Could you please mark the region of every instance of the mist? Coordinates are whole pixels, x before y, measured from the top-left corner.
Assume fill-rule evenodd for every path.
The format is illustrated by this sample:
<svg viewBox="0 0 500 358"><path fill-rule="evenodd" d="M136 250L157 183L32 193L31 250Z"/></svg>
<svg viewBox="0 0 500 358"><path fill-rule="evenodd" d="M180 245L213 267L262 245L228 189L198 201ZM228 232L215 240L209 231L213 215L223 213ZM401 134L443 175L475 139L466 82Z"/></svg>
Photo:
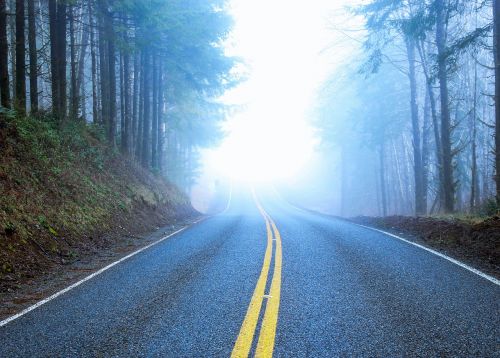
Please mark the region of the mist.
<svg viewBox="0 0 500 358"><path fill-rule="evenodd" d="M500 253L500 0L0 0L0 357L287 357L498 356Z"/></svg>
<svg viewBox="0 0 500 358"><path fill-rule="evenodd" d="M223 101L234 108L224 125L225 138L219 146L203 152L203 173L193 193L198 193L215 181L229 183L233 181L263 183L277 188L298 205L344 217L400 215L422 215L457 212L485 214L495 210L495 104L492 95L495 91L491 28L492 15L490 7L470 2L446 9L451 16L446 21L445 38L436 38L435 9L425 1L414 5L402 1L393 8L378 2L343 1L334 3L325 1L265 4L261 2L247 3L235 1L230 3L235 25L226 50L242 58L241 68L246 79L223 97Z"/></svg>

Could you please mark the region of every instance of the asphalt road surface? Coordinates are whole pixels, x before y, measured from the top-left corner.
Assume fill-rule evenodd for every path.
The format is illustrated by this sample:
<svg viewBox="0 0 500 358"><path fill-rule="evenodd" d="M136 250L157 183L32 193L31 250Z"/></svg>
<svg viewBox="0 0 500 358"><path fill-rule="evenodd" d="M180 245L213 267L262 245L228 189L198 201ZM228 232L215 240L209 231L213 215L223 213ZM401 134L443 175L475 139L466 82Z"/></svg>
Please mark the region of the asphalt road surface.
<svg viewBox="0 0 500 358"><path fill-rule="evenodd" d="M115 266L34 310L0 327L0 357L244 357L248 356L309 357L364 356L371 357L416 356L500 357L500 286L440 257L392 237L349 223L296 209L270 192L253 194L249 191L234 193L230 204L224 213L209 218Z"/></svg>

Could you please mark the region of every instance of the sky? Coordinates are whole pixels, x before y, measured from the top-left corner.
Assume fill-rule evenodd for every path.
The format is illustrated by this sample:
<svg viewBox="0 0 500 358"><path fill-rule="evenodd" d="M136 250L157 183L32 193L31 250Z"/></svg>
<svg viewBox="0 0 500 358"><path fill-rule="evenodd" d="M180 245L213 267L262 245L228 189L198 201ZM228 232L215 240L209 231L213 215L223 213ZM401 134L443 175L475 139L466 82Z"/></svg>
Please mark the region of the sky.
<svg viewBox="0 0 500 358"><path fill-rule="evenodd" d="M293 1L275 0L230 0L230 7L235 23L234 30L226 45L228 54L242 57L249 78L222 98L225 103L238 105L240 109L223 124L226 136L220 147L204 152L205 171L211 175L256 181L282 180L299 174L313 154L317 143L310 121L317 91L330 72L346 58L350 45L342 42L341 35L332 28L338 25L337 19L346 17L343 8L353 2L348 0L297 0Z"/></svg>

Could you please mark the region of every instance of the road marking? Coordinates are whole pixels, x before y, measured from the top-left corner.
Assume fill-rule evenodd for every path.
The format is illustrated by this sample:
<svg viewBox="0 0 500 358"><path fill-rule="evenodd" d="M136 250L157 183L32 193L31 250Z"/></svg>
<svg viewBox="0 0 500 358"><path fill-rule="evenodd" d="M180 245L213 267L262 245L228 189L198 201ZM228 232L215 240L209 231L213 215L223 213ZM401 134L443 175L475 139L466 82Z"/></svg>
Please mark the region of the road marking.
<svg viewBox="0 0 500 358"><path fill-rule="evenodd" d="M270 298L268 299L257 346L256 353L256 357L272 357L274 347L280 300L281 281L282 261L282 256L281 239L280 234L273 220L269 218L271 222L274 234L276 238L276 245L274 265L274 271L269 294Z"/></svg>
<svg viewBox="0 0 500 358"><path fill-rule="evenodd" d="M10 322L13 321L43 305L49 302L86 282L108 270L114 266L154 246L175 235L176 235L208 218L209 217L204 217L152 243L127 255L124 257L102 268L79 281L52 295L40 301L16 314L5 319L0 322L0 327L4 326Z"/></svg>
<svg viewBox="0 0 500 358"><path fill-rule="evenodd" d="M262 269L253 294L238 336L233 349L231 356L235 358L248 357L252 344L259 316L261 308L271 260L272 250L272 233L268 219L265 217L267 236L267 246L264 258Z"/></svg>
<svg viewBox="0 0 500 358"><path fill-rule="evenodd" d="M253 294L244 320L231 355L232 358L248 357L253 343L259 317L264 298L268 300L261 325L255 357L272 357L274 346L278 316L280 296L282 260L281 237L279 232L274 222L260 204L253 190L253 198L260 213L265 220L267 233L267 246L264 259L263 267ZM273 241L276 246L274 257L274 268L269 294L264 294L266 284L272 255Z"/></svg>
<svg viewBox="0 0 500 358"><path fill-rule="evenodd" d="M408 240L396 235L382 230L367 226L359 224L355 224L355 225L378 232L400 240L436 255L457 265L485 279L495 284L500 286L500 281L494 277L480 271L464 263L446 255L434 250L414 242Z"/></svg>
<svg viewBox="0 0 500 358"><path fill-rule="evenodd" d="M228 198L227 204L225 208L220 214L222 214L226 213L229 209L232 201L233 189L233 181L231 178L230 187Z"/></svg>
<svg viewBox="0 0 500 358"><path fill-rule="evenodd" d="M333 217L329 214L304 209L293 204L281 196L281 194L273 186L273 189L277 195L280 199L291 207L302 212L310 214L323 215L329 217L329 219L344 220L351 224L371 230L379 232L402 241L431 253L440 257L452 263L491 282L496 285L500 286L500 281L494 277L485 273L466 264L458 260L437 251L427 247L403 238L399 236L376 228L355 223L342 218L338 219Z"/></svg>

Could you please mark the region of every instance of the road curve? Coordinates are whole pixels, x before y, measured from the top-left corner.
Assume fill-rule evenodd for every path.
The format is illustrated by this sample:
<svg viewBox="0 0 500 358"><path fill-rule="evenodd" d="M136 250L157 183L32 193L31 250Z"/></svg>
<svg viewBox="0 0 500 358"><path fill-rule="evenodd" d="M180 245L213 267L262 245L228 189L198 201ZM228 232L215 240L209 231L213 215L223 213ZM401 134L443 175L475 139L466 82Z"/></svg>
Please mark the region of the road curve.
<svg viewBox="0 0 500 358"><path fill-rule="evenodd" d="M250 355L284 357L391 356L474 356L489 357L500 356L500 286L433 254L383 234L345 222L296 209L269 191L259 192L256 199L249 190L234 192L228 209L136 255L36 309L0 327L0 357L222 357Z"/></svg>

